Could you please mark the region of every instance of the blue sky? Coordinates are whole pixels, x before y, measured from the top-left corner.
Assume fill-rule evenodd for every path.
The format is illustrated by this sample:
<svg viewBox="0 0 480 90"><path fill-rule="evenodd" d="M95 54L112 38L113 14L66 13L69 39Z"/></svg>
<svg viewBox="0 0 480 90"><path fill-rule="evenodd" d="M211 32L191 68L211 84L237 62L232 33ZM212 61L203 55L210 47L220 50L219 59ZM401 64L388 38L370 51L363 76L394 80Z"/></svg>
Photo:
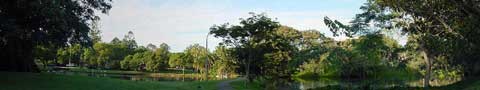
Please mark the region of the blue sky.
<svg viewBox="0 0 480 90"><path fill-rule="evenodd" d="M332 35L323 23L323 18L327 16L345 23L351 20L355 14L361 12L359 8L366 0L114 0L113 7L108 15L101 15L101 28L103 37L103 41L107 42L111 41L114 37L122 38L129 31L134 31L136 41L140 45L145 45L149 43L157 45L161 43L166 43L170 46L172 51L177 52L182 51L188 46L197 43L205 46L205 38L209 28L213 25L226 23L237 24L240 18L245 18L249 16L248 12L265 13L272 18L276 18L281 24L293 27L300 30L314 29L326 34L328 36ZM220 39L210 38L209 48L212 49L216 46ZM339 40L345 39L345 37L334 37Z"/></svg>

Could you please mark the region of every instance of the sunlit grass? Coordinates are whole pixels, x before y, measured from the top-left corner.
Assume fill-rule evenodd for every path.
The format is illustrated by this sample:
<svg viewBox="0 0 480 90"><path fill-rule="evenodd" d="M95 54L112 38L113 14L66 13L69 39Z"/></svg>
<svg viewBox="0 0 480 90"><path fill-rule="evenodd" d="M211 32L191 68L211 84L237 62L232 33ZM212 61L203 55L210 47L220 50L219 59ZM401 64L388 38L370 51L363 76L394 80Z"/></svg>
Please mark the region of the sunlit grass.
<svg viewBox="0 0 480 90"><path fill-rule="evenodd" d="M69 75L60 75L45 73L31 73L9 72L0 72L0 80L0 90L215 90L217 82L218 84L222 80L200 81L183 82L181 81L133 81L116 79L108 78L98 78L85 76Z"/></svg>

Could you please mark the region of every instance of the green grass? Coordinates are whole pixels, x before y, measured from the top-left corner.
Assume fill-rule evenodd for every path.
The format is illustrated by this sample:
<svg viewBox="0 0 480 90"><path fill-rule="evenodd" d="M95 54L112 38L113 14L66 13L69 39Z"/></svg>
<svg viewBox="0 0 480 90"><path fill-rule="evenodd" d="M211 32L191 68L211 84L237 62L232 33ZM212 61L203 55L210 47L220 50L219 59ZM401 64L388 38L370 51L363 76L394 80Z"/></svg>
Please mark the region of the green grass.
<svg viewBox="0 0 480 90"><path fill-rule="evenodd" d="M133 81L116 79L106 78L98 78L85 76L65 75L58 75L46 73L32 73L10 72L0 72L0 86L0 90L215 90L217 82L218 84L222 80L202 81L185 82L177 81Z"/></svg>
<svg viewBox="0 0 480 90"><path fill-rule="evenodd" d="M236 90L264 90L261 85L262 85L260 81L254 80L253 82L249 83L247 83L247 88L245 85L246 80L244 78L243 80L235 81L230 83L231 86Z"/></svg>

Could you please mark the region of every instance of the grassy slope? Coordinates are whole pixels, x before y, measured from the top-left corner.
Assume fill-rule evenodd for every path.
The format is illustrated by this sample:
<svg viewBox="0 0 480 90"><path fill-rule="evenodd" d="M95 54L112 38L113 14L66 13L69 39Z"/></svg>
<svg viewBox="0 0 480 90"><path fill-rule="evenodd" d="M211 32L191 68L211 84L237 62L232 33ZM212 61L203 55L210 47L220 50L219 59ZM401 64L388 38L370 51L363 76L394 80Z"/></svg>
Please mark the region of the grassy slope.
<svg viewBox="0 0 480 90"><path fill-rule="evenodd" d="M75 76L57 75L45 73L30 73L8 72L0 72L0 86L0 90L215 90L217 83L222 81L217 81L199 82L201 81L193 82L159 82L139 81L135 81L123 80L107 78L97 78L85 76ZM199 85L203 88L198 89Z"/></svg>

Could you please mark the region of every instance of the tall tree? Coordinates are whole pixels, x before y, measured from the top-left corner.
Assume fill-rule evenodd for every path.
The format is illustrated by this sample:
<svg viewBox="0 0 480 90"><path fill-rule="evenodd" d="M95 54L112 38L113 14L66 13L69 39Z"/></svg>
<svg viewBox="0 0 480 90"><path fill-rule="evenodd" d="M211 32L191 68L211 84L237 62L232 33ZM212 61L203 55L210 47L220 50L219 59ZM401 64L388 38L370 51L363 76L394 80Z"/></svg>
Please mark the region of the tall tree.
<svg viewBox="0 0 480 90"><path fill-rule="evenodd" d="M0 3L0 48L1 53L0 54L0 71L19 71L23 72L38 71L33 59L33 48L38 45L47 44L53 44L56 46L62 46L67 45L67 42L72 43L79 43L88 44L91 40L88 35L88 33L91 29L89 25L90 22L99 19L97 11L101 11L102 13L106 13L111 9L110 0L95 0L83 1L61 0L37 0L33 1L27 0L2 0Z"/></svg>
<svg viewBox="0 0 480 90"><path fill-rule="evenodd" d="M122 40L122 42L126 45L129 50L132 50L138 47L136 41L135 40L134 33L131 31L129 31L124 37Z"/></svg>
<svg viewBox="0 0 480 90"><path fill-rule="evenodd" d="M186 48L184 52L185 52L185 59L187 59L189 63L190 62L191 62L191 66L199 72L201 73L205 73L206 69L204 66L206 62L205 61L206 57L207 59L207 53L208 55L206 48L197 44L193 44Z"/></svg>
<svg viewBox="0 0 480 90"><path fill-rule="evenodd" d="M158 48L153 52L153 56L151 60L149 61L147 61L146 66L147 66L147 70L157 72L155 71L159 71L161 69L166 69L168 66L169 54L170 54L169 50L169 46L167 44L163 43L162 43L159 48Z"/></svg>
<svg viewBox="0 0 480 90"><path fill-rule="evenodd" d="M89 32L89 36L92 40L93 43L101 42L102 41L101 38L101 32L100 27L99 20L96 20L92 21L92 22L90 26L91 26L91 31Z"/></svg>
<svg viewBox="0 0 480 90"><path fill-rule="evenodd" d="M146 47L151 50L156 50L158 48L156 46L150 43L146 46Z"/></svg>
<svg viewBox="0 0 480 90"><path fill-rule="evenodd" d="M432 66L438 57L445 57L450 58L451 62L462 65L467 77L478 75L480 70L476 67L480 62L478 62L478 56L480 48L476 47L479 44L477 35L479 34L476 29L480 28L478 25L480 21L478 18L480 12L479 7L480 3L473 0L418 0L414 1L408 0L368 0L368 3L361 7L364 11L363 13L357 15L357 17L350 26L336 23L332 25L332 21L326 18L325 21L329 27L330 25L332 31L348 32L371 31L371 29L367 29L364 27L371 24L375 24L376 31L389 30L401 30L406 33L412 38L413 42L417 43L417 49L423 56L426 66L426 73L424 79L424 86L428 89L432 70ZM343 29L338 29L339 27L343 27Z"/></svg>
<svg viewBox="0 0 480 90"><path fill-rule="evenodd" d="M236 60L233 59L235 59L232 54L232 49L228 49L226 46L222 45L218 46L217 46L214 52L213 66L212 69L213 67L212 73L213 71L215 75L222 76L226 75L227 77L232 75L235 74L236 71L238 67L237 64Z"/></svg>
<svg viewBox="0 0 480 90"><path fill-rule="evenodd" d="M292 57L294 53L298 50L296 46L298 43L299 38L301 38L301 34L300 32L289 27L283 27L276 21L271 19L264 14L258 14L250 13L252 16L245 19L240 19L240 25L234 25L224 24L219 26L215 25L211 28L211 32L215 37L219 37L223 39L222 43L228 46L233 47L234 51L234 56L241 66L240 71L244 72L250 82L253 78L264 78L269 80L280 79L288 79L292 70L288 68L288 64L292 61Z"/></svg>

